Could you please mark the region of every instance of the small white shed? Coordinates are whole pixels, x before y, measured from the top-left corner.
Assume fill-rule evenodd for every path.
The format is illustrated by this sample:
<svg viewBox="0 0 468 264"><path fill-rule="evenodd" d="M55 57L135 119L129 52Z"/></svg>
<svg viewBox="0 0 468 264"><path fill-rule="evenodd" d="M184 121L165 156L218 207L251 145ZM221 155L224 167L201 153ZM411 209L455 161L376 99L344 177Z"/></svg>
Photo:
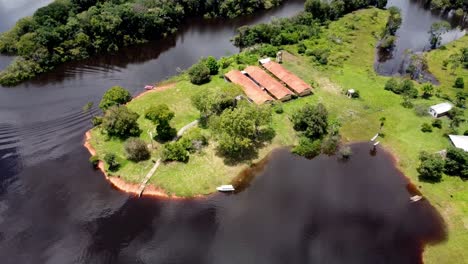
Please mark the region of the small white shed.
<svg viewBox="0 0 468 264"><path fill-rule="evenodd" d="M467 152L468 152L468 136L454 135L449 135L449 137L455 147L458 148L462 149Z"/></svg>
<svg viewBox="0 0 468 264"><path fill-rule="evenodd" d="M431 106L428 111L430 115L436 118L437 118L446 114L453 108L453 105L447 102L446 102Z"/></svg>

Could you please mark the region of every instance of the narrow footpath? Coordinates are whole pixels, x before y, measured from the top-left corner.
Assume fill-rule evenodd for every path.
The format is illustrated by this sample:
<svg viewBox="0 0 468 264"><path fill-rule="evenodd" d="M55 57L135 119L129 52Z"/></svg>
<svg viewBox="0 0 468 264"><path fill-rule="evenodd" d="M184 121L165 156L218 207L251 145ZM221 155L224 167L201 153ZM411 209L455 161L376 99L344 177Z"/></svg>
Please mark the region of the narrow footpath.
<svg viewBox="0 0 468 264"><path fill-rule="evenodd" d="M156 162L155 164L144 178L140 184L138 191L138 197L141 197L145 189L148 182L155 173L161 163L161 158L159 158ZM177 136L171 141L176 141L182 137L185 132L199 124L199 120L196 120L192 122L183 127L178 131Z"/></svg>

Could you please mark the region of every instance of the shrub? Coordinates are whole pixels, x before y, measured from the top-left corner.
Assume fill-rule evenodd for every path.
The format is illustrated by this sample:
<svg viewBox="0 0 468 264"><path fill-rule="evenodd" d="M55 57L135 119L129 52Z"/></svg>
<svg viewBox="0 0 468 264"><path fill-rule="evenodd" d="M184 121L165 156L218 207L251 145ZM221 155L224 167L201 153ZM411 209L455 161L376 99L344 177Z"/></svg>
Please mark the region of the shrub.
<svg viewBox="0 0 468 264"><path fill-rule="evenodd" d="M275 113L280 114L284 113L283 105L280 103L276 103L273 105L273 109Z"/></svg>
<svg viewBox="0 0 468 264"><path fill-rule="evenodd" d="M180 140L181 144L183 145L185 149L191 153L200 152L203 147L208 145L208 136L205 135L201 129L197 128L191 130L183 136Z"/></svg>
<svg viewBox="0 0 468 264"><path fill-rule="evenodd" d="M435 119L432 123L432 127L435 127L441 129L442 127L442 120L438 119Z"/></svg>
<svg viewBox="0 0 468 264"><path fill-rule="evenodd" d="M405 95L411 98L416 98L418 95L418 91L414 86L414 84L412 80L406 79L400 85L399 91Z"/></svg>
<svg viewBox="0 0 468 264"><path fill-rule="evenodd" d="M339 153L339 157L344 160L349 159L351 157L352 153L352 151L350 147L349 146L345 146L341 148L340 147Z"/></svg>
<svg viewBox="0 0 468 264"><path fill-rule="evenodd" d="M129 138L125 143L124 148L126 152L127 156L127 159L132 161L137 162L149 159L150 157L150 152L147 147L146 143L142 140L138 138Z"/></svg>
<svg viewBox="0 0 468 264"><path fill-rule="evenodd" d="M422 117L428 115L428 110L426 106L424 105L416 105L414 108L415 114L418 116Z"/></svg>
<svg viewBox="0 0 468 264"><path fill-rule="evenodd" d="M305 106L294 113L291 118L292 123L295 130L303 132L306 137L313 139L317 139L321 137L326 134L328 126L328 112L323 104L320 103L314 106L307 104Z"/></svg>
<svg viewBox="0 0 468 264"><path fill-rule="evenodd" d="M434 88L432 84L428 83L422 86L422 90L423 92L422 97L426 99L430 98L434 93Z"/></svg>
<svg viewBox="0 0 468 264"><path fill-rule="evenodd" d="M461 178L468 179L468 153L461 149L456 148L452 147L447 150L446 160L445 167L445 172L449 175L456 176L460 176Z"/></svg>
<svg viewBox="0 0 468 264"><path fill-rule="evenodd" d="M382 49L386 49L389 50L393 48L397 39L395 36L390 35L386 35L382 40L380 43L379 47Z"/></svg>
<svg viewBox="0 0 468 264"><path fill-rule="evenodd" d="M218 74L219 69L219 65L215 57L211 56L208 56L204 61L204 63L209 70L209 71L211 75L215 75Z"/></svg>
<svg viewBox="0 0 468 264"><path fill-rule="evenodd" d="M161 156L163 161L167 162L168 161L172 161L187 162L189 159L189 154L184 145L179 142L172 142L165 144L163 147L162 155Z"/></svg>
<svg viewBox="0 0 468 264"><path fill-rule="evenodd" d="M103 121L103 117L101 116L96 116L92 118L92 122L91 120L93 126L95 127L101 125Z"/></svg>
<svg viewBox="0 0 468 264"><path fill-rule="evenodd" d="M315 60L316 61L321 64L324 65L328 64L328 59L330 55L330 53L329 49L321 48L315 48L317 49L309 50L306 55L313 57Z"/></svg>
<svg viewBox="0 0 468 264"><path fill-rule="evenodd" d="M403 107L408 108L413 108L414 106L410 98L411 97L405 96L404 95L403 102L401 104Z"/></svg>
<svg viewBox="0 0 468 264"><path fill-rule="evenodd" d="M120 166L120 164L117 160L117 158L115 154L111 153L107 153L104 157L104 161L108 164L110 172L111 171L117 171Z"/></svg>
<svg viewBox="0 0 468 264"><path fill-rule="evenodd" d="M417 169L420 179L427 181L434 182L438 182L441 180L444 167L444 161L440 155L436 154L430 154L426 152L421 152L419 157L420 163L419 167Z"/></svg>
<svg viewBox="0 0 468 264"><path fill-rule="evenodd" d="M323 153L329 155L334 155L336 152L339 146L340 142L340 136L338 135L329 135L323 140L321 148Z"/></svg>
<svg viewBox="0 0 468 264"><path fill-rule="evenodd" d="M319 140L312 140L308 138L304 137L300 137L299 144L293 148L292 153L310 159L320 154L321 148L321 141Z"/></svg>
<svg viewBox="0 0 468 264"><path fill-rule="evenodd" d="M399 83L397 79L396 78L392 78L388 80L385 85L384 89L387 90L392 91L396 93L395 91L398 91L399 87Z"/></svg>
<svg viewBox="0 0 468 264"><path fill-rule="evenodd" d="M165 104L160 104L158 105L152 106L146 110L145 114L145 118L157 124L161 122L161 121L168 122L174 118L175 114L174 112L170 110L168 106Z"/></svg>
<svg viewBox="0 0 468 264"><path fill-rule="evenodd" d="M99 107L104 111L111 107L111 106L122 105L128 102L132 99L130 92L123 88L119 86L114 86L109 89L109 90L105 92L101 101L100 102Z"/></svg>
<svg viewBox="0 0 468 264"><path fill-rule="evenodd" d="M125 106L113 106L107 110L103 118L102 126L109 136L113 136L124 139L133 136L138 136L141 132L137 122L139 115L136 113L131 111Z"/></svg>
<svg viewBox="0 0 468 264"><path fill-rule="evenodd" d="M463 89L464 87L464 79L462 77L458 77L458 79L457 77L453 86L454 88L458 88Z"/></svg>
<svg viewBox="0 0 468 264"><path fill-rule="evenodd" d="M421 131L425 133L432 132L432 128L430 124L426 123L423 123L421 127Z"/></svg>
<svg viewBox="0 0 468 264"><path fill-rule="evenodd" d="M191 83L198 85L200 85L209 82L211 77L210 74L210 70L204 63L200 62L191 67L188 71Z"/></svg>
<svg viewBox="0 0 468 264"><path fill-rule="evenodd" d="M279 49L273 45L267 44L268 45L263 45L256 51L258 52L260 56L275 57Z"/></svg>
<svg viewBox="0 0 468 264"><path fill-rule="evenodd" d="M298 53L300 54L304 54L306 52L306 48L305 44L301 42L302 43L299 43L297 47L298 47Z"/></svg>
<svg viewBox="0 0 468 264"><path fill-rule="evenodd" d="M98 156L94 155L89 158L89 162L92 164L93 168L97 168L99 164L99 160L100 161Z"/></svg>
<svg viewBox="0 0 468 264"><path fill-rule="evenodd" d="M174 112L170 110L166 104L162 104L153 106L148 109L145 114L145 118L151 120L156 126L156 134L154 137L156 140L165 141L169 140L175 137L177 131L170 126L170 122L175 116Z"/></svg>

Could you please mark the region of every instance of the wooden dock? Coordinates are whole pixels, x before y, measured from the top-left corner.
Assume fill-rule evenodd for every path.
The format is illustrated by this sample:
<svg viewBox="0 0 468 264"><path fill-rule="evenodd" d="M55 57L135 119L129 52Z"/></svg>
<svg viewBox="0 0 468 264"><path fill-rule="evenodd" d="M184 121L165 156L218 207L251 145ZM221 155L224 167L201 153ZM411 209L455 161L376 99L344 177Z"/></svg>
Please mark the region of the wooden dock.
<svg viewBox="0 0 468 264"><path fill-rule="evenodd" d="M147 184L150 179L154 174L161 163L161 159L158 159L157 161L151 170L150 170L141 183L138 190L138 197L141 197Z"/></svg>

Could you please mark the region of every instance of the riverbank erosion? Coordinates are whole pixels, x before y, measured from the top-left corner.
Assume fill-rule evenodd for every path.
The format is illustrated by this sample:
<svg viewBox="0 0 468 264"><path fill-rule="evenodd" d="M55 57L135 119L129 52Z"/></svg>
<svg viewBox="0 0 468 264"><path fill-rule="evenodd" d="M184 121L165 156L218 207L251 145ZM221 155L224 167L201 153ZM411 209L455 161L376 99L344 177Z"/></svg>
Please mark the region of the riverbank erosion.
<svg viewBox="0 0 468 264"><path fill-rule="evenodd" d="M468 244L466 206L468 189L466 183L458 177L443 175L441 183L425 182L418 177L417 168L419 164L418 156L421 151L435 152L450 147L450 143L445 134L451 129L450 120L446 117L442 118L442 129L434 128L431 133L421 132L421 124L430 123L434 120L425 114L428 107L448 99L434 95L428 99L423 97L411 98L414 108L407 108L402 105L404 98L384 89L385 85L389 78L377 75L373 69L375 58L375 47L384 28L387 16L385 11L374 9L365 9L350 14L322 28L318 35L304 40L299 44L282 45L276 48L283 50L283 66L290 71L309 83L313 83L314 95L300 98L283 103L281 113L273 113L272 120L275 136L270 143L259 150L258 160L276 147L297 145L299 141L298 133L293 129L290 117L307 104L315 105L321 103L327 108L332 119L341 125L339 130L344 142L369 141L377 132L381 135L377 140L396 157L398 168L414 182L419 192L438 209L447 223L449 239L440 245L427 247L424 253L424 263L463 263L468 257L463 249ZM181 192L181 197L214 192L212 186L229 182L249 164L229 166L216 153L214 144L210 144L202 153L191 156L188 163L170 163L160 169L150 182L167 191L168 194ZM222 88L227 89L239 89L223 80L222 75L232 67L237 68L256 64L260 54L250 50L230 57L232 64L225 68L208 83L198 86L190 84L187 76L182 75L177 77L177 86L160 93L151 93L131 102L128 107L136 112L143 113L146 104L153 102L163 102L169 105L176 114L171 124L178 129L198 118L200 114L191 104L190 97L199 91ZM97 129L93 129L91 143L98 153L105 153L110 150L123 156L122 142L106 139ZM151 160L137 165L123 161L119 175L125 176L129 182L135 182L152 167ZM454 94L457 90L446 80L441 77L440 93ZM152 124L142 119L140 123L143 131L140 137L149 142L150 138L146 131ZM359 90L360 98L352 99L344 95L350 89ZM462 122L456 130L463 132L468 129L466 122ZM414 83L418 93L422 94L422 85ZM430 70L435 64L428 60ZM323 48L328 52L318 52ZM327 58L322 60L318 58L323 56ZM459 69L464 75L465 70Z"/></svg>

